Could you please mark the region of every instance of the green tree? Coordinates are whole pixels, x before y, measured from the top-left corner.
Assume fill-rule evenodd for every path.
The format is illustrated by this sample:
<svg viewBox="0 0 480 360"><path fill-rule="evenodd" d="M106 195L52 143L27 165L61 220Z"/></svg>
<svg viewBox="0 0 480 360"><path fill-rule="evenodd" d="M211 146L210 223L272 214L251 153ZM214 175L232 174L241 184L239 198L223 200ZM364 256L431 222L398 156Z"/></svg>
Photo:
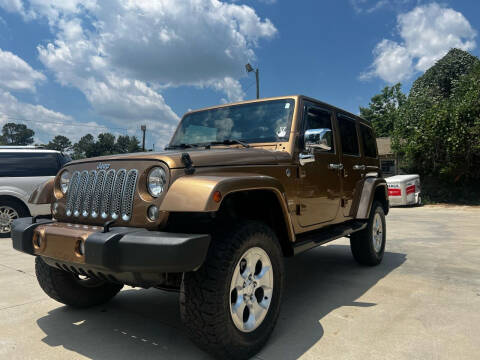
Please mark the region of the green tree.
<svg viewBox="0 0 480 360"><path fill-rule="evenodd" d="M95 139L92 134L88 134L84 136L78 141L78 142L74 144L73 149L73 159L79 159L96 156L96 152Z"/></svg>
<svg viewBox="0 0 480 360"><path fill-rule="evenodd" d="M423 95L433 97L439 100L448 98L455 87L456 82L464 75L470 72L479 61L478 58L465 51L458 49L452 49L440 60L413 83L409 96L415 98Z"/></svg>
<svg viewBox="0 0 480 360"><path fill-rule="evenodd" d="M34 141L33 137L36 133L25 125L24 124L8 123L3 126L2 130L2 134L0 137L0 143L6 145L31 145Z"/></svg>
<svg viewBox="0 0 480 360"><path fill-rule="evenodd" d="M72 144L70 140L66 137L62 135L56 135L45 147L48 149L55 150L63 152L69 151L72 147Z"/></svg>
<svg viewBox="0 0 480 360"><path fill-rule="evenodd" d="M407 101L399 110L399 119L394 131L393 142L394 150L404 156L407 171L417 172L425 176L429 176L444 183L465 184L480 180L478 166L480 162L479 146L480 86L480 60L466 52L454 49L414 82Z"/></svg>
<svg viewBox="0 0 480 360"><path fill-rule="evenodd" d="M115 141L115 137L113 134L109 133L102 133L98 135L98 141L96 142L96 146L98 154L97 156L114 154L118 152L116 152Z"/></svg>
<svg viewBox="0 0 480 360"><path fill-rule="evenodd" d="M406 102L406 95L402 92L400 82L390 87L388 86L383 89L381 93L374 96L371 99L368 107L360 107L360 115L371 122L377 137L384 137L391 136L392 134L399 115L398 109Z"/></svg>
<svg viewBox="0 0 480 360"><path fill-rule="evenodd" d="M110 133L100 133L96 139L90 134L83 136L73 147L73 159L79 159L107 155L136 152L140 151L139 140L134 136L119 136L117 140L114 135Z"/></svg>
<svg viewBox="0 0 480 360"><path fill-rule="evenodd" d="M138 139L134 136L130 136L126 135L124 136L120 136L117 138L116 147L116 151L119 153L130 153L137 152L141 151L140 143Z"/></svg>

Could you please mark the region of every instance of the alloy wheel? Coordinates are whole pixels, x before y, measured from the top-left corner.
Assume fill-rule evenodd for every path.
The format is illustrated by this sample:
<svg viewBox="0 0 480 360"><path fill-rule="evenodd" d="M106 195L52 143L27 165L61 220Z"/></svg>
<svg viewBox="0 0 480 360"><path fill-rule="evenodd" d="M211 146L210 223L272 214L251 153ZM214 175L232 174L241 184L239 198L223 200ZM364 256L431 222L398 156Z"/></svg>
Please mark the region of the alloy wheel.
<svg viewBox="0 0 480 360"><path fill-rule="evenodd" d="M13 220L19 218L19 216L17 212L14 208L5 205L1 205L0 208L0 233L5 234L7 234L11 232L11 225Z"/></svg>
<svg viewBox="0 0 480 360"><path fill-rule="evenodd" d="M254 247L247 250L242 256L236 266L232 277L230 289L230 307L232 319L237 329L243 332L249 332L253 331L259 327L267 315L271 303L271 299L273 292L274 276L271 262L267 253L262 249L258 247Z"/></svg>

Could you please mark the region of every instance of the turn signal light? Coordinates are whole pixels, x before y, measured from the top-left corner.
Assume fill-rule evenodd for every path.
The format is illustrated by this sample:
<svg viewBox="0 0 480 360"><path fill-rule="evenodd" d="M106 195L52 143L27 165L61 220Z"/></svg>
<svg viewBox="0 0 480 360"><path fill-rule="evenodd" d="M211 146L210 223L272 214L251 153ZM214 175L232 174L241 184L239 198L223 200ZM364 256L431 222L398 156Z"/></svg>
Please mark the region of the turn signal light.
<svg viewBox="0 0 480 360"><path fill-rule="evenodd" d="M218 203L221 201L222 197L221 193L219 191L215 191L213 194L213 200Z"/></svg>

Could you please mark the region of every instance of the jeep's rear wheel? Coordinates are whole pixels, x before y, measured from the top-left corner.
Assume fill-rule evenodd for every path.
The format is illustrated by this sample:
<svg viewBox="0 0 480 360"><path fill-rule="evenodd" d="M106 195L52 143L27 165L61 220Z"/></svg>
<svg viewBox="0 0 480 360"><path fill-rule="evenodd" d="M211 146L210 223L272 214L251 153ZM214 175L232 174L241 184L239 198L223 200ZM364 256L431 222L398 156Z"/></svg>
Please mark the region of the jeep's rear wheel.
<svg viewBox="0 0 480 360"><path fill-rule="evenodd" d="M214 237L205 262L198 271L184 274L180 296L180 306L182 318L192 340L204 350L219 358L240 359L247 359L259 351L268 339L273 329L279 314L284 285L283 266L283 255L278 241L274 233L266 226L260 223L250 221L241 224L230 231Z"/></svg>
<svg viewBox="0 0 480 360"><path fill-rule="evenodd" d="M384 211L382 205L378 202L374 202L371 211L367 226L365 229L351 235L350 239L351 249L354 258L359 264L372 266L377 265L382 261L384 253L386 241L386 224Z"/></svg>
<svg viewBox="0 0 480 360"><path fill-rule="evenodd" d="M117 294L122 289L123 285L105 282L97 279L86 277L81 277L72 273L52 267L45 263L40 256L35 258L35 265L36 277L41 287L48 296L57 301L70 306L80 308L84 308L102 304L107 302Z"/></svg>

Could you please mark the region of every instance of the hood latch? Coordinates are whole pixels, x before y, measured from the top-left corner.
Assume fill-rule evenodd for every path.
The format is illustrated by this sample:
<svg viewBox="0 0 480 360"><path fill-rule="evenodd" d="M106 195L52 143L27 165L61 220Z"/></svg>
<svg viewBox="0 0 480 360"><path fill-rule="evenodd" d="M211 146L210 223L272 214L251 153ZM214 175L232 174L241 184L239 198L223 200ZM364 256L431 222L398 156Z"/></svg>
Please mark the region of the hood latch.
<svg viewBox="0 0 480 360"><path fill-rule="evenodd" d="M181 158L183 165L184 163L185 168L184 170L187 175L192 175L195 171L195 169L193 165L193 161L192 161L190 156L189 153L183 153Z"/></svg>

